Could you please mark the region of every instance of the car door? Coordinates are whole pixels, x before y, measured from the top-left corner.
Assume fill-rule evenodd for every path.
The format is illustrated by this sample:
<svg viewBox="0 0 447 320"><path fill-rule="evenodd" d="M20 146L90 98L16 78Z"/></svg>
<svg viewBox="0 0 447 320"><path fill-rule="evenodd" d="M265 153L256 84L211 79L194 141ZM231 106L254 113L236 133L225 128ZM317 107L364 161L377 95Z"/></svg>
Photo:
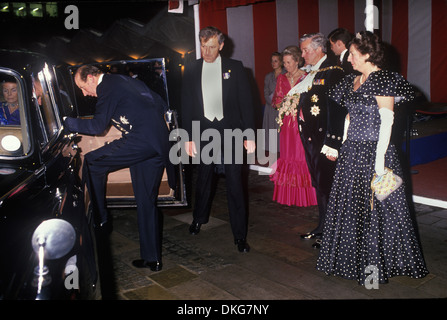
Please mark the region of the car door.
<svg viewBox="0 0 447 320"><path fill-rule="evenodd" d="M168 86L166 63L165 58L152 58L154 59L112 61L104 63L99 63L93 64L106 73L115 73L127 75L142 81L151 89L161 96L167 103L169 109L165 116L166 123L170 131L179 127L177 117L177 113L175 109L171 107ZM171 206L187 206L185 176L183 164L179 163L165 168L159 190L158 201L158 206L162 207ZM132 207L136 205L131 182L130 172L128 168L109 173L106 194L108 207ZM92 136L79 134L80 140L78 144L81 150L83 155L90 151L98 148L109 142L121 138L121 132L111 125L102 135ZM72 82L76 109L79 117L87 118L92 117L95 111L96 98L92 97L84 97L81 92L76 86L73 79L76 69L81 66L70 67L72 75ZM175 141L170 141L173 146Z"/></svg>
<svg viewBox="0 0 447 320"><path fill-rule="evenodd" d="M76 240L73 244L73 248L66 254L64 263L57 265L50 261L46 262L49 268L56 270L60 273L68 265L75 266L78 273L82 279L82 290L72 290L64 283L64 279L52 279L53 282L59 281L58 286L52 289L52 296L59 298L92 298L98 294L95 289L98 282L96 259L96 250L93 236L92 219L87 213L80 173L82 164L76 137L68 135L64 130L62 124L61 117L72 113L73 105L71 99L65 94L66 83L54 66L45 64L42 70L37 70L33 75L33 107L36 112L36 120L35 133L38 138L40 150L41 168L45 181L45 187L41 193L48 193L48 197L42 198L41 205L35 204L41 210L53 213L53 217L65 220L72 225L76 233ZM60 245L65 244L61 240ZM57 228L61 228L58 223Z"/></svg>
<svg viewBox="0 0 447 320"><path fill-rule="evenodd" d="M91 220L85 214L83 191L79 171L81 163L79 151L73 138L64 133L61 119L64 114L57 78L52 65L42 56L33 53L16 51L14 52L3 52L0 69L0 79L15 84L18 99L19 123L0 124L0 167L2 168L0 178L0 212L2 217L0 227L0 299L62 299L76 297L86 297L94 294L98 277L96 268L95 249L91 231ZM57 221L59 226L64 225L73 230L69 244L63 236L53 243L47 232L35 234L37 229L47 221ZM64 271L68 264L77 270L82 283L79 290L73 290L64 285L68 274ZM60 230L56 227L53 234L57 234Z"/></svg>

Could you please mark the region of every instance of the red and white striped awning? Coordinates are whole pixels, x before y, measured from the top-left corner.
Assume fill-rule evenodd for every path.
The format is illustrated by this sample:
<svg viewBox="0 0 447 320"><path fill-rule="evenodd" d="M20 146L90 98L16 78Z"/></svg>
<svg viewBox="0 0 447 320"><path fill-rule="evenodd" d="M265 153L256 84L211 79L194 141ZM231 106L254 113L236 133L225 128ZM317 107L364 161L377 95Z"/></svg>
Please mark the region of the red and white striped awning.
<svg viewBox="0 0 447 320"><path fill-rule="evenodd" d="M252 70L260 91L262 92L264 76L271 71L270 56L273 51L281 51L288 45L298 44L299 37L306 33L319 32L326 34L338 27L344 27L354 33L365 29L365 16L366 0L278 0L274 1L258 0L229 0L225 1L201 0L199 7L200 27L212 25L217 27L227 34L233 48L232 57L242 61L246 67ZM447 72L447 0L382 0L375 2L379 16L378 34L396 49L400 57L400 71L409 81L423 92L430 102L447 102L447 90L444 78Z"/></svg>

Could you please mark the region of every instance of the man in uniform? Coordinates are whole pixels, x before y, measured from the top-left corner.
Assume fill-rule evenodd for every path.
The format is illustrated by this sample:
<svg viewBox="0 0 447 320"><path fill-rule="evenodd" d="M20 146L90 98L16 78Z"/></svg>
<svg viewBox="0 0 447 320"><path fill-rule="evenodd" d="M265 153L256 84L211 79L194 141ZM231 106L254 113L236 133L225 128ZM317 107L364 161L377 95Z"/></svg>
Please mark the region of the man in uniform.
<svg viewBox="0 0 447 320"><path fill-rule="evenodd" d="M95 225L101 230L107 229L111 222L107 211L105 195L107 177L107 173L129 166L137 207L141 259L133 261L133 265L140 268L145 267L149 268L153 271L158 271L162 269L161 254L161 241L159 221L159 214L156 203L160 183L164 169L168 161L169 145L169 133L164 117L167 107L163 99L157 94L149 89L143 82L124 75L114 74L104 74L97 67L87 65L79 68L75 75L75 82L85 96L97 97L95 112L93 119L65 118L64 123L69 131L93 135L101 134L111 124L122 132L122 137L86 154L84 159L83 170L83 178L87 185L95 216L99 220Z"/></svg>
<svg viewBox="0 0 447 320"><path fill-rule="evenodd" d="M347 111L328 97L327 94L330 87L337 83L344 75L343 69L331 63L327 57L327 39L322 33L304 35L300 40L300 46L306 65L311 65L309 76L313 77L311 89L301 94L299 105L300 114L299 121L300 134L305 152L306 159L316 193L319 212L319 224L315 229L308 233L300 235L304 239L321 238L323 230L324 219L335 169L335 162L338 156L338 150L342 143L344 120ZM313 246L319 248L319 240Z"/></svg>

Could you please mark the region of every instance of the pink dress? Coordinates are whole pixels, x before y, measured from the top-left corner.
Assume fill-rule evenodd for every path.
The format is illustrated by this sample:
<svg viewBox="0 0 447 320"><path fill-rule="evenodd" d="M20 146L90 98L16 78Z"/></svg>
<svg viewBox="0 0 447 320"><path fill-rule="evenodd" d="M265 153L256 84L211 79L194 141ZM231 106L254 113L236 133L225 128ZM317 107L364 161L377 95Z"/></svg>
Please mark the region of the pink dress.
<svg viewBox="0 0 447 320"><path fill-rule="evenodd" d="M308 169L304 151L300 136L297 119L290 115L284 117L280 133L280 156L272 167L274 173L270 176L270 180L274 182L273 200L281 204L299 206L303 207L317 205L316 193L311 183L311 177ZM276 106L280 105L283 98L290 90L291 86L285 74L280 74L277 78L277 83L275 92L272 101L272 106ZM295 85L305 77L303 76L296 81Z"/></svg>

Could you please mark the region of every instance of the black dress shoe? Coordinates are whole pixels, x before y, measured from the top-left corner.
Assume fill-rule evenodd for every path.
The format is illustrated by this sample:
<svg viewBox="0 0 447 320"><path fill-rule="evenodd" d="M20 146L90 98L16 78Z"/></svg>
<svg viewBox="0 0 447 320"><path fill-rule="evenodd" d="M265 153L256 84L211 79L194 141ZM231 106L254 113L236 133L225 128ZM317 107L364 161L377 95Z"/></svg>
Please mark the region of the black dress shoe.
<svg viewBox="0 0 447 320"><path fill-rule="evenodd" d="M235 242L236 246L237 245L239 253L240 252L249 252L250 248L250 247L246 241L246 239L236 239Z"/></svg>
<svg viewBox="0 0 447 320"><path fill-rule="evenodd" d="M315 238L321 238L322 234L323 233L317 233L309 232L311 233L302 234L299 236L303 239L307 240Z"/></svg>
<svg viewBox="0 0 447 320"><path fill-rule="evenodd" d="M200 232L201 224L194 221L193 221L189 228L189 230L190 234L195 235L196 235Z"/></svg>
<svg viewBox="0 0 447 320"><path fill-rule="evenodd" d="M150 268L150 270L155 271L160 271L162 268L162 262L160 261L154 261L152 262L141 259L137 260L134 260L131 264L137 268Z"/></svg>

